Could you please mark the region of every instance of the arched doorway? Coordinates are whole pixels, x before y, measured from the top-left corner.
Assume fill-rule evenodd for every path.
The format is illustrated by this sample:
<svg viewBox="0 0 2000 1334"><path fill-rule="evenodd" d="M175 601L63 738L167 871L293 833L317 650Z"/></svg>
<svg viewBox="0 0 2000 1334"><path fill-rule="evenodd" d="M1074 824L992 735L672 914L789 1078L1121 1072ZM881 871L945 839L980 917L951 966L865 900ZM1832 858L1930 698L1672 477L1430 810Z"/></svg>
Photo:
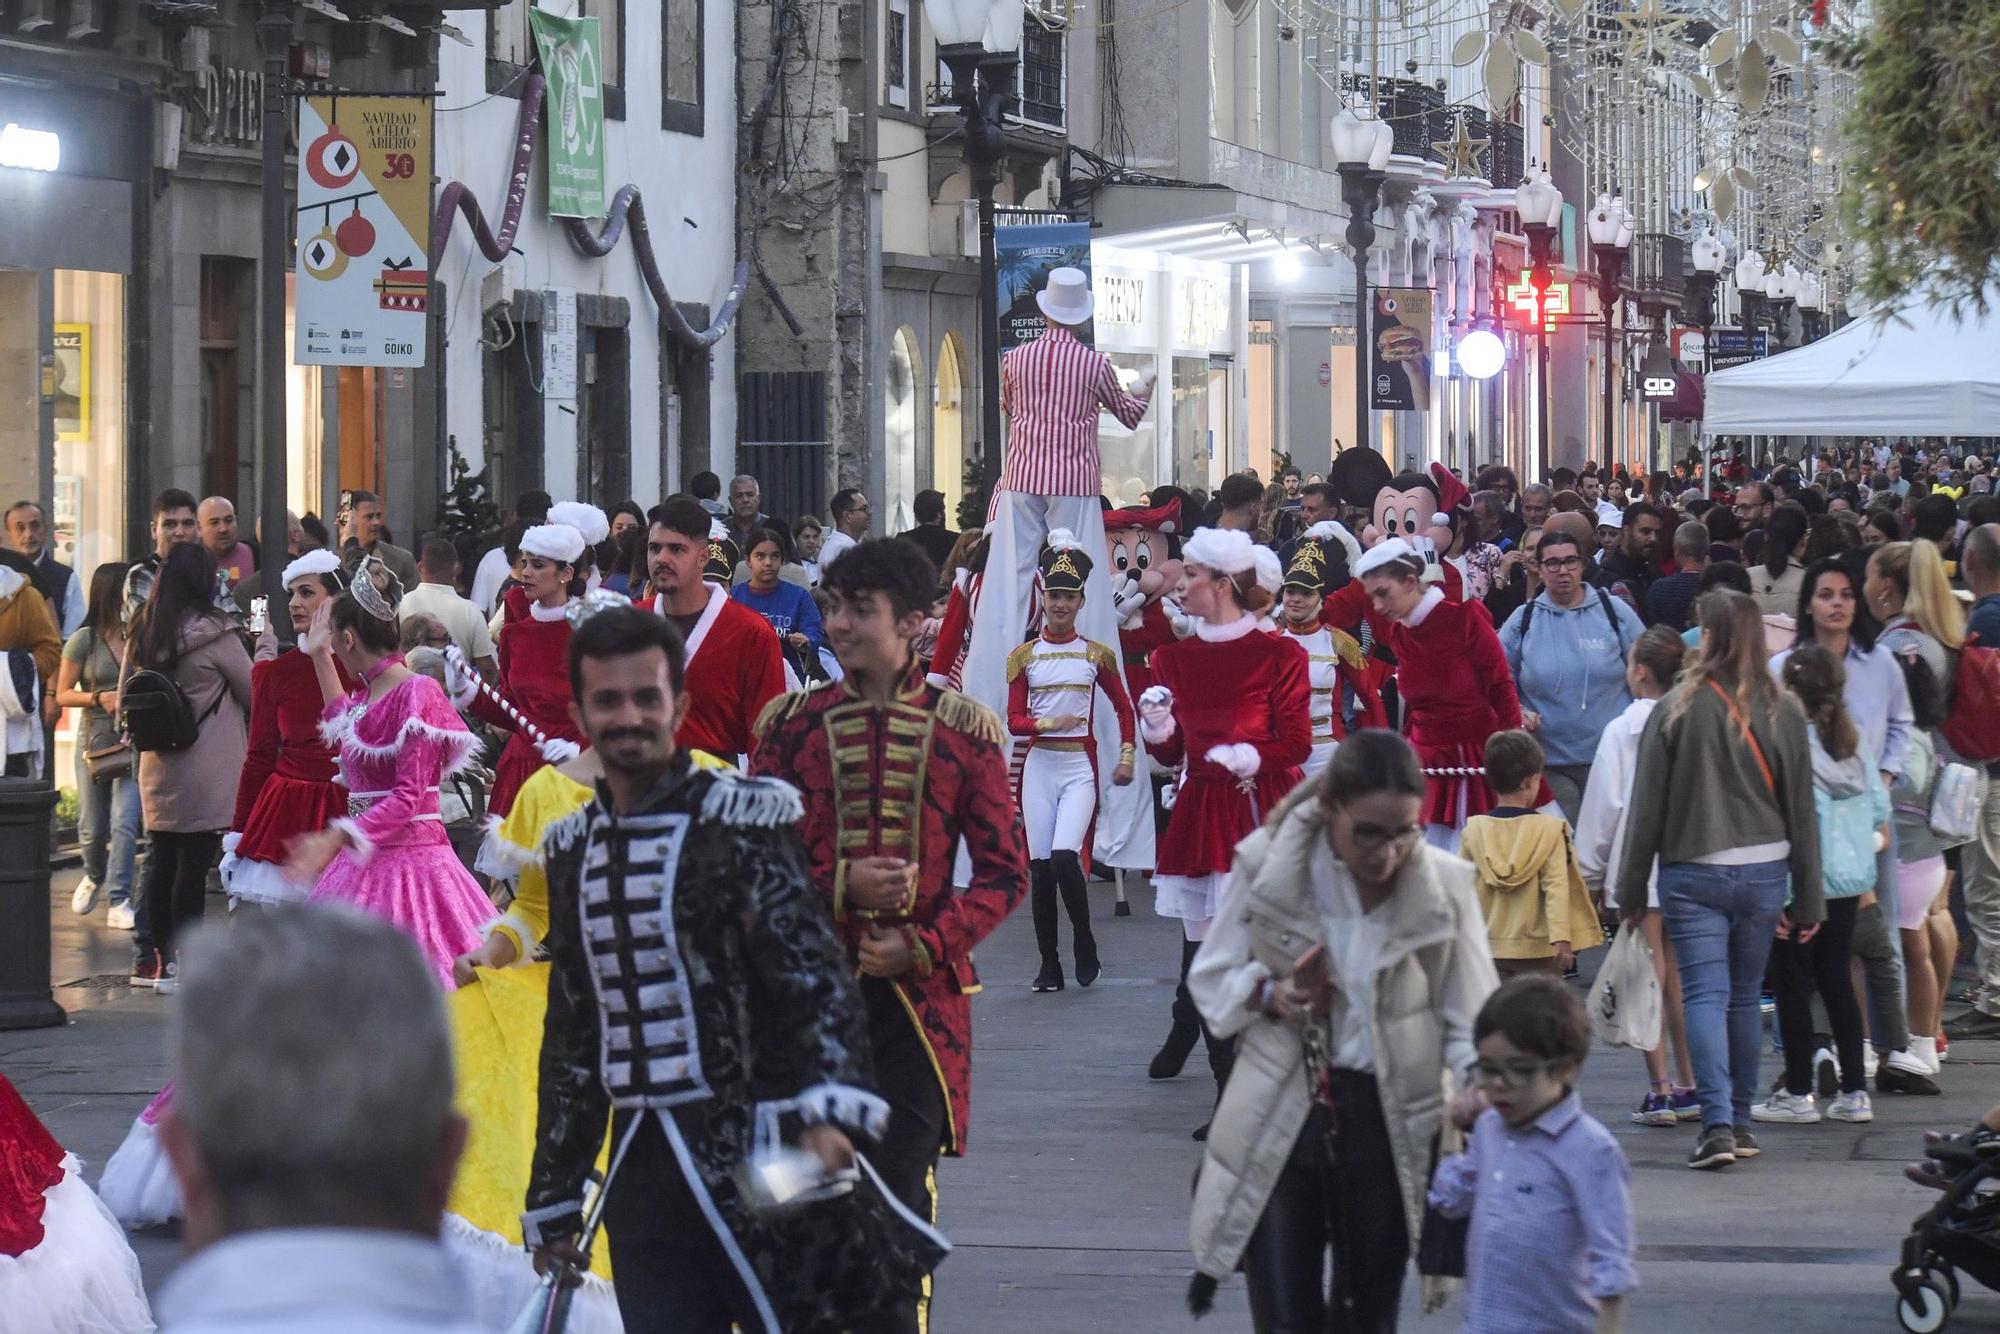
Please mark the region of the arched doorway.
<svg viewBox="0 0 2000 1334"><path fill-rule="evenodd" d="M921 369L913 330L904 325L893 335L885 382L884 451L884 494L882 508L878 516L883 535L893 535L915 527L912 505L918 488L916 476L917 438L917 389L921 381Z"/></svg>
<svg viewBox="0 0 2000 1334"><path fill-rule="evenodd" d="M956 510L964 489L964 401L961 346L957 334L948 332L941 343L936 366L933 425L933 488L943 493L947 527L957 528Z"/></svg>

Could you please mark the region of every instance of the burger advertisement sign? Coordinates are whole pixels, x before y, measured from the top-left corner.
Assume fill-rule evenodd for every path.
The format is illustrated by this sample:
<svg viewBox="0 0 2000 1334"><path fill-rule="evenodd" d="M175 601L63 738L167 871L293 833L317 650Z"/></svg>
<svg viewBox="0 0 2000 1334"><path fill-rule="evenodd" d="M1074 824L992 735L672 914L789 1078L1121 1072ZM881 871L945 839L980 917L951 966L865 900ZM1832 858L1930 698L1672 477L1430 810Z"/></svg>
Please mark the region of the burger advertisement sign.
<svg viewBox="0 0 2000 1334"><path fill-rule="evenodd" d="M1380 288L1374 294L1371 330L1371 408L1375 410L1424 411L1429 407L1432 291L1421 288Z"/></svg>

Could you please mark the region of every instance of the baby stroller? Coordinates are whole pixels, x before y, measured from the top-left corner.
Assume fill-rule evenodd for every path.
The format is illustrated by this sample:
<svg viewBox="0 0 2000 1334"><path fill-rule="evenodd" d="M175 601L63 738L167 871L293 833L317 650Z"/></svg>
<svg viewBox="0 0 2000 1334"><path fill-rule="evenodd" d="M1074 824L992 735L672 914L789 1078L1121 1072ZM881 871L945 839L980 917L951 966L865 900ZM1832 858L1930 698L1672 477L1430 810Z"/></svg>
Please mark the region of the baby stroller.
<svg viewBox="0 0 2000 1334"><path fill-rule="evenodd" d="M1897 1291L1896 1314L1901 1327L1912 1334L1934 1334L1945 1329L1960 1298L1960 1271L1990 1289L2000 1290L2000 1192L1986 1187L2000 1176L2000 1137L1982 1126L1970 1134L1952 1137L1926 1146L1927 1169L1917 1178L1942 1187L1943 1195L1934 1206L1916 1219L1903 1244L1900 1263L1891 1276Z"/></svg>

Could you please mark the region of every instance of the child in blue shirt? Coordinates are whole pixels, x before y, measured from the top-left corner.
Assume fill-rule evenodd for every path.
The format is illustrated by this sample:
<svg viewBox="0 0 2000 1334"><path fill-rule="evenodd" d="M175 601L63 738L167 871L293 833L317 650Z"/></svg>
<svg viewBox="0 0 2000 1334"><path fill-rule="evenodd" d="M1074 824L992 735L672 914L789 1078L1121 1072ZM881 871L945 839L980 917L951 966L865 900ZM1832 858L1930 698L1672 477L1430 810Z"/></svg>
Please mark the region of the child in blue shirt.
<svg viewBox="0 0 2000 1334"><path fill-rule="evenodd" d="M1625 1157L1606 1127L1583 1111L1573 1087L1590 1046L1590 1030L1581 1006L1561 979L1542 973L1513 977L1491 995L1476 1018L1474 1085L1453 1104L1454 1119L1473 1132L1465 1151L1441 1162L1431 1186L1430 1203L1448 1218L1472 1217L1468 1240L1465 1334L1613 1334L1622 1327L1623 1298L1638 1287Z"/></svg>

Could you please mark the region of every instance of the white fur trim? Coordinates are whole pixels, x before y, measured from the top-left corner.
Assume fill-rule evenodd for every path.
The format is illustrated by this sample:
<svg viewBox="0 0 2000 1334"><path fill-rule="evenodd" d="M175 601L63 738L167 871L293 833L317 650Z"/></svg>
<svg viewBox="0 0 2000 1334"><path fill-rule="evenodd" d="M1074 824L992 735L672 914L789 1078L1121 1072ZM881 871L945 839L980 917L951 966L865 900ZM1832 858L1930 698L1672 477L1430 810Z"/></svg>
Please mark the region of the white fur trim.
<svg viewBox="0 0 2000 1334"><path fill-rule="evenodd" d="M1283 570L1275 552L1267 547L1259 545L1253 549L1257 584L1266 592L1276 596L1282 587Z"/></svg>
<svg viewBox="0 0 2000 1334"><path fill-rule="evenodd" d="M1219 624L1205 621L1195 621L1195 635L1203 641L1220 643L1236 641L1258 629L1259 617L1246 613L1233 622Z"/></svg>
<svg viewBox="0 0 2000 1334"><path fill-rule="evenodd" d="M1351 573L1360 560L1362 552L1358 541L1345 526L1333 520L1322 520L1307 530L1303 537L1323 542L1334 541L1346 551L1349 569Z"/></svg>
<svg viewBox="0 0 2000 1334"><path fill-rule="evenodd" d="M888 1128L889 1107L877 1094L856 1087L837 1083L822 1083L810 1087L788 1099L759 1102L755 1110L756 1117L752 1153L766 1152L782 1145L783 1118L795 1115L804 1126L835 1124L861 1132L879 1141Z"/></svg>
<svg viewBox="0 0 2000 1334"><path fill-rule="evenodd" d="M1234 575L1253 569L1255 565L1255 545L1247 534L1239 531L1203 527L1188 538L1183 548L1183 563L1193 563Z"/></svg>
<svg viewBox="0 0 2000 1334"><path fill-rule="evenodd" d="M610 522L604 511L596 505L577 501L565 501L552 504L547 515L548 523L564 525L575 528L586 544L593 546L607 539L610 531Z"/></svg>
<svg viewBox="0 0 2000 1334"><path fill-rule="evenodd" d="M355 752L359 756L377 760L390 758L400 752L407 738L422 735L447 747L447 759L439 777L450 777L468 767L474 761L479 745L478 738L468 731L445 729L416 716L408 718L390 739L380 744L362 742L354 734L355 723L365 709L349 707L334 717L321 721L320 732L327 744Z"/></svg>
<svg viewBox="0 0 2000 1334"><path fill-rule="evenodd" d="M288 589L295 579L331 573L338 574L341 570L341 560L337 553L324 549L317 549L305 553L284 567L279 587Z"/></svg>
<svg viewBox="0 0 2000 1334"><path fill-rule="evenodd" d="M512 940L516 949L516 957L509 967L523 966L532 961L540 942L529 923L511 909L487 925L484 934L489 937L497 932L505 932Z"/></svg>
<svg viewBox="0 0 2000 1334"><path fill-rule="evenodd" d="M583 536L576 528L560 523L548 523L528 528L520 538L519 550L564 564L573 564L581 557L586 545Z"/></svg>
<svg viewBox="0 0 2000 1334"><path fill-rule="evenodd" d="M1441 588L1433 586L1427 589L1417 604L1407 616L1403 618L1405 624L1413 628L1420 626L1433 610L1444 602L1445 596Z"/></svg>
<svg viewBox="0 0 2000 1334"><path fill-rule="evenodd" d="M572 600L567 600L562 604L552 608L544 606L538 602L529 602L528 609L530 620L542 623L550 623L567 619Z"/></svg>
<svg viewBox="0 0 2000 1334"><path fill-rule="evenodd" d="M489 814L485 821L484 837L476 854L473 870L477 873L498 881L510 881L517 878L522 867L537 860L536 850L524 848L505 838L501 833L504 817Z"/></svg>
<svg viewBox="0 0 2000 1334"><path fill-rule="evenodd" d="M1399 559L1422 561L1421 555L1404 538L1392 537L1380 542L1363 554L1352 568L1351 572L1357 579Z"/></svg>
<svg viewBox="0 0 2000 1334"><path fill-rule="evenodd" d="M702 819L731 825L765 827L796 823L804 818L803 802L797 790L782 780L768 777L750 778L719 770L713 771L713 780L703 802Z"/></svg>

